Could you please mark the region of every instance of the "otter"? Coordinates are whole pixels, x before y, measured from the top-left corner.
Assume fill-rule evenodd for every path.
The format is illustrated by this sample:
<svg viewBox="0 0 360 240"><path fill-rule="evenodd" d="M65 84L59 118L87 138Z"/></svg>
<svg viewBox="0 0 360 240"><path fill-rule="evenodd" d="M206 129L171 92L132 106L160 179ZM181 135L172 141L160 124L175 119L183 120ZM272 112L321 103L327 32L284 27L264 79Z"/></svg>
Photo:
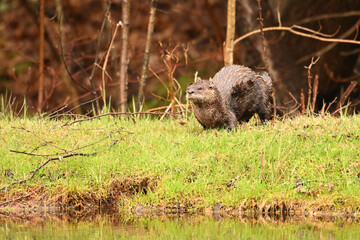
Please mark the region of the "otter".
<svg viewBox="0 0 360 240"><path fill-rule="evenodd" d="M239 65L232 65L223 68L215 74L214 78L209 80L199 80L189 85L186 91L186 99L190 102L196 118L204 128L225 128L234 129L239 123L247 121L257 112L262 122L269 120L271 116L270 98L272 89L272 80L267 72L257 73L247 67Z"/></svg>

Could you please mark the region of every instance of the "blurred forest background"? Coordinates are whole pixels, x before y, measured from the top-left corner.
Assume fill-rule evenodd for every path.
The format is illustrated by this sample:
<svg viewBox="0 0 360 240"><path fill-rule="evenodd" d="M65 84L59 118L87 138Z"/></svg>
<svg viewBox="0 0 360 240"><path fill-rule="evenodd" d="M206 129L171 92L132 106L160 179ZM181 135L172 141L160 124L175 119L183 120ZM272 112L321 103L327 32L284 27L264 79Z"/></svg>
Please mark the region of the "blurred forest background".
<svg viewBox="0 0 360 240"><path fill-rule="evenodd" d="M11 108L18 114L22 114L26 103L28 113L45 112L71 112L79 114L92 114L93 109L105 107L112 111L169 111L170 103L173 111L181 111L184 100L186 86L193 81L196 71L203 80L212 77L224 64L224 45L229 27L235 28L235 43L233 49L233 63L245 65L257 70L268 69L274 81L274 104L281 113L301 111L310 106L313 113L327 107L332 112L346 104L350 111L360 111L360 75L359 44L360 0L229 0L235 2L235 22L230 27L227 18L228 0L115 0L110 1L100 0L0 0L0 92L4 106ZM144 66L145 53L151 8L154 14L154 30L151 41L148 67ZM139 87L142 73L145 73L144 91ZM241 39L237 38L258 29L264 30ZM276 27L271 31L266 31L267 27ZM121 87L123 80L129 83ZM340 39L352 40L346 43Z"/></svg>

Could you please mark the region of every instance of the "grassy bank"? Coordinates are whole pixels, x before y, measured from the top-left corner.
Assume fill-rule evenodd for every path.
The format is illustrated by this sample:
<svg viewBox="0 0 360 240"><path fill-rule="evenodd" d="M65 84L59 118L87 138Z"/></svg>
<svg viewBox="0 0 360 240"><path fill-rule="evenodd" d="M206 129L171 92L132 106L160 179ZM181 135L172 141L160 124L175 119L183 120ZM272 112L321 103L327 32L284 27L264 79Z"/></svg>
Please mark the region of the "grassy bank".
<svg viewBox="0 0 360 240"><path fill-rule="evenodd" d="M65 120L25 119L18 118L14 119L3 117L0 121L0 188L22 179L30 179L24 183L11 185L0 191L0 203L30 194L27 200L68 205L95 203L118 202L127 207L139 204L146 206L174 203L189 203L198 207L208 207L220 202L225 206L234 207L246 202L281 202L308 204L319 206L334 206L339 209L350 208L360 207L360 115L335 118L329 116L317 117L298 116L294 118L270 122L266 125L257 125L253 122L241 125L238 131L216 130L203 130L192 116L189 121L170 120L132 119L108 117L71 124ZM42 166L48 159L62 155ZM41 167L30 180L32 171ZM30 155L18 152L24 152L34 154Z"/></svg>

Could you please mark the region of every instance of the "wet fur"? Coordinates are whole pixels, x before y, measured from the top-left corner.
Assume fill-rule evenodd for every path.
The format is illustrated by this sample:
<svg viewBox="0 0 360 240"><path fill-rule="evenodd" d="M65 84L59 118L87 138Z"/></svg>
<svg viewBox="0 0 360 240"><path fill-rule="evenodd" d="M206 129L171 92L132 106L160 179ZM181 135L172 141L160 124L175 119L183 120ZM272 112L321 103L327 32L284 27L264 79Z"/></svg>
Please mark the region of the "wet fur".
<svg viewBox="0 0 360 240"><path fill-rule="evenodd" d="M226 127L231 129L235 128L238 122L248 121L256 112L262 121L269 120L271 116L270 99L272 86L272 82L267 72L258 74L246 67L238 65L232 65L223 68L216 74L212 80L201 80L189 85L187 89L187 98L193 107L194 113L199 122L206 128L211 128Z"/></svg>

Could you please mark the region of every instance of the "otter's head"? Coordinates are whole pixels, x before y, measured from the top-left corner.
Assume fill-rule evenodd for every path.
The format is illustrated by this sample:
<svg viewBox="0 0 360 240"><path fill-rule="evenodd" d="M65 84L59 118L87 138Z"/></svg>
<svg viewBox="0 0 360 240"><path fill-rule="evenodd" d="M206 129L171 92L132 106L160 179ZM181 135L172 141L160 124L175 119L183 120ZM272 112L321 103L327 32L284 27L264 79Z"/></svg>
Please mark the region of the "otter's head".
<svg viewBox="0 0 360 240"><path fill-rule="evenodd" d="M210 103L214 102L219 100L219 93L215 85L209 80L199 80L187 86L186 95L186 99L195 104Z"/></svg>

